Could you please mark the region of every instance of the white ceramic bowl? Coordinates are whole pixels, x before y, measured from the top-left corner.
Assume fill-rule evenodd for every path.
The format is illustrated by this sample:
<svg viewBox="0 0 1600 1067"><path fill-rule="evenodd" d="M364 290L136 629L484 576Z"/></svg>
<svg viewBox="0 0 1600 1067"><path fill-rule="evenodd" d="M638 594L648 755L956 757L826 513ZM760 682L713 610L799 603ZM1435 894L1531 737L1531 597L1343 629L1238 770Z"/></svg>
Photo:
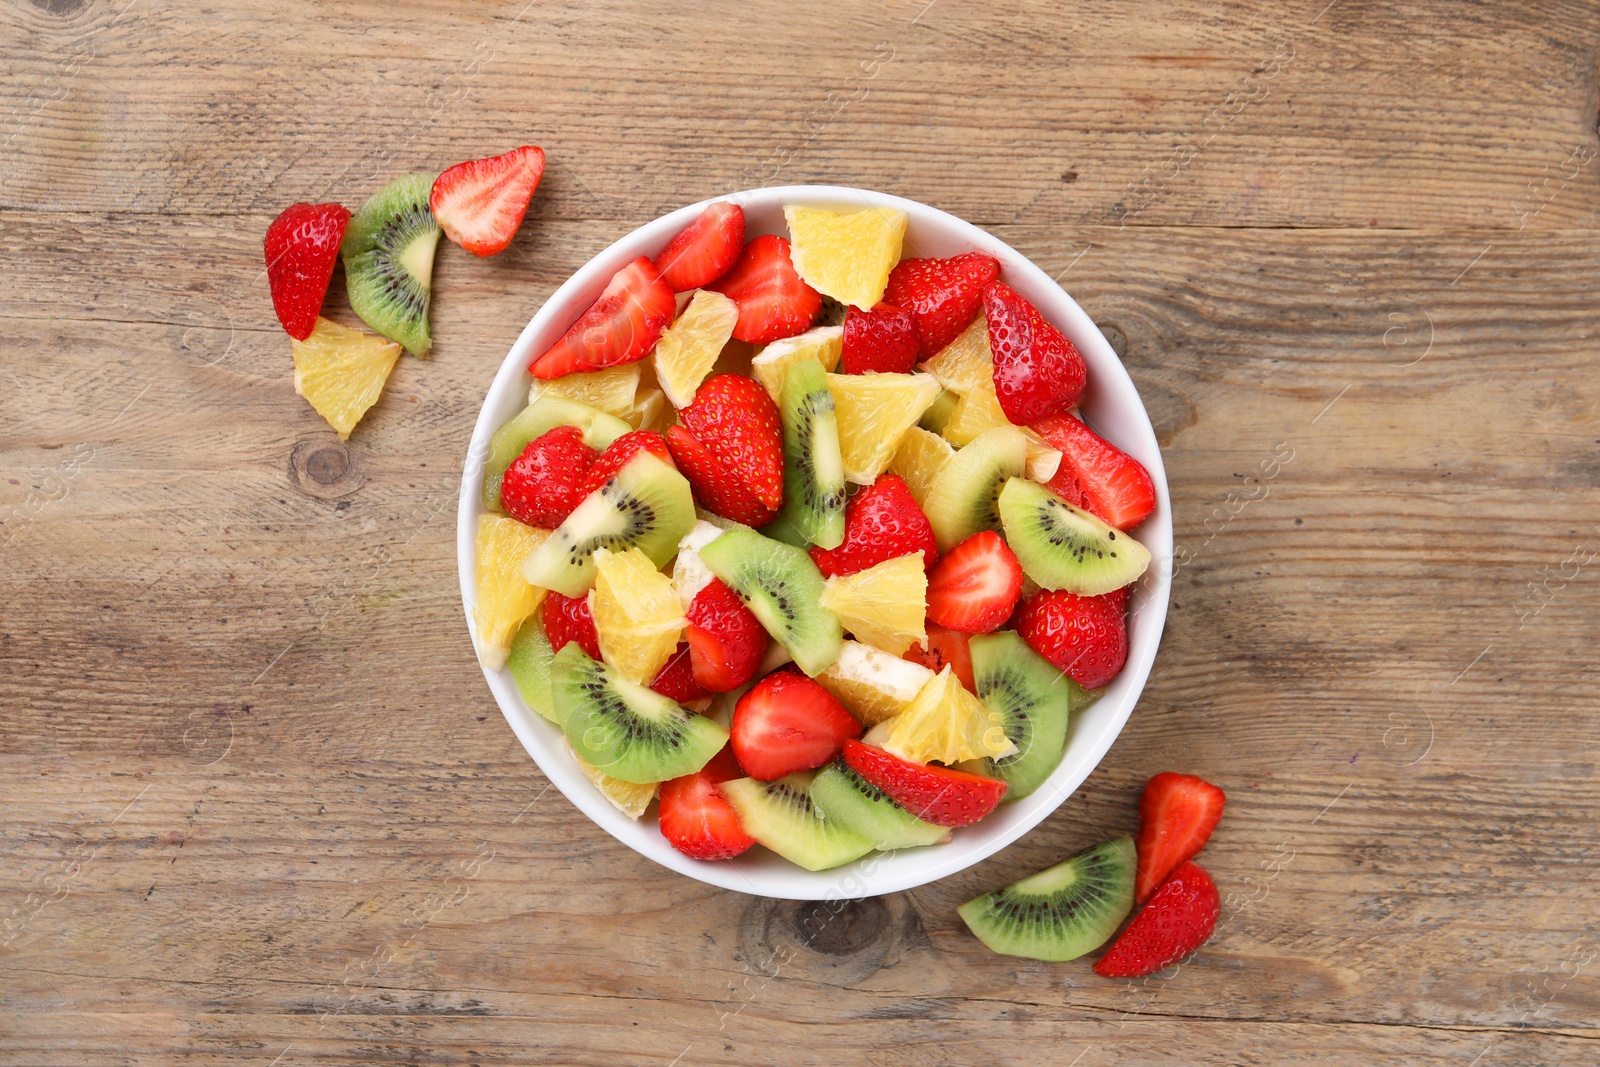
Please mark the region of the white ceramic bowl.
<svg viewBox="0 0 1600 1067"><path fill-rule="evenodd" d="M1172 544L1170 501L1156 437L1135 387L1114 352L1090 317L1038 267L991 234L935 208L887 194L835 186L782 186L714 197L740 204L747 217L747 236L786 232L782 210L789 203L848 211L870 206L898 208L910 216L902 253L907 257L943 257L976 250L995 256L1002 266L1002 279L1032 303L1073 341L1088 363L1088 384L1081 411L1098 432L1145 465L1156 486L1157 508L1134 533L1153 555L1151 567L1132 592L1127 665L1096 702L1072 719L1064 759L1044 786L1023 800L1003 805L979 824L956 830L949 844L870 855L833 871L808 872L759 847L732 861L708 862L688 858L671 847L659 832L653 810L637 823L615 809L582 774L564 750L560 730L524 706L508 670L484 671L490 688L512 730L549 780L597 825L645 857L682 874L726 889L785 899L849 899L910 889L968 868L1017 839L1054 811L1091 773L1120 732L1144 686L1155 657L1169 602ZM485 452L490 435L524 406L531 379L527 365L552 344L596 297L617 269L641 254L653 257L711 201L680 208L635 230L595 256L553 294L518 336L493 382L475 426L463 475L458 518L458 567L469 628L475 602L475 539Z"/></svg>

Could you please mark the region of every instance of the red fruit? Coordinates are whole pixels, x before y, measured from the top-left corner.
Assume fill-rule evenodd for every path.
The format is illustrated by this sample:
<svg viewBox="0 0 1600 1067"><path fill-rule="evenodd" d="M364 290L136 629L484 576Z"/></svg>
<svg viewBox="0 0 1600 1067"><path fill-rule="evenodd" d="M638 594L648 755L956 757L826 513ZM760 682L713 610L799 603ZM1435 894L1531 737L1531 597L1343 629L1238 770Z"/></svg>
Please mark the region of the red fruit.
<svg viewBox="0 0 1600 1067"><path fill-rule="evenodd" d="M846 506L844 541L834 549L810 548L810 555L825 577L854 574L888 560L919 551L924 552L924 567L931 572L938 558L937 544L929 521L901 478L895 475L883 475L873 485L856 493Z"/></svg>
<svg viewBox="0 0 1600 1067"><path fill-rule="evenodd" d="M718 783L745 776L729 747L725 747L698 772L662 783L660 787L659 824L662 834L679 851L694 858L708 860L725 859L739 855L756 843L743 830L735 811L716 789Z"/></svg>
<svg viewBox="0 0 1600 1067"><path fill-rule="evenodd" d="M738 700L732 717L731 746L740 763L754 779L771 780L824 765L840 753L842 744L861 735L862 727L827 690L814 681L794 671L780 670L766 676Z"/></svg>
<svg viewBox="0 0 1600 1067"><path fill-rule="evenodd" d="M1171 873L1204 847L1223 814L1226 798L1220 788L1193 775L1164 772L1153 776L1147 783L1140 800L1140 829L1137 841L1138 867L1135 894L1135 903L1143 903Z"/></svg>
<svg viewBox="0 0 1600 1067"><path fill-rule="evenodd" d="M911 312L915 316L921 353L926 358L933 356L957 337L975 318L985 290L999 276L998 260L983 253L973 252L944 259L903 259L890 274L884 298L889 303Z"/></svg>
<svg viewBox="0 0 1600 1067"><path fill-rule="evenodd" d="M297 203L286 209L270 224L263 241L269 285L276 313L285 330L297 340L305 340L314 330L339 253L341 241L351 213L340 205Z"/></svg>
<svg viewBox="0 0 1600 1067"><path fill-rule="evenodd" d="M509 246L523 220L526 210L543 174L545 163L542 148L524 145L502 155L461 163L447 169L437 177L430 192L429 205L436 220L448 238L479 257L492 256Z"/></svg>
<svg viewBox="0 0 1600 1067"><path fill-rule="evenodd" d="M674 237L653 262L665 282L677 293L706 286L726 273L738 259L744 246L745 216L739 205L722 201L711 204L688 226Z"/></svg>
<svg viewBox="0 0 1600 1067"><path fill-rule="evenodd" d="M1156 499L1153 481L1143 465L1096 434L1076 418L1063 414L1040 420L1033 427L1051 446L1062 452L1061 468L1046 486L1063 498L1084 508L1121 530L1133 529L1154 509Z"/></svg>
<svg viewBox="0 0 1600 1067"><path fill-rule="evenodd" d="M520 456L508 466L501 488L502 506L512 517L532 526L550 528L557 527L586 496L585 480L598 454L584 442L582 431L574 426L560 426L550 430L528 444Z"/></svg>
<svg viewBox="0 0 1600 1067"><path fill-rule="evenodd" d="M927 592L927 618L942 626L972 634L986 633L1000 626L1012 613L1022 589L1023 573L1017 558L1000 535L992 531L982 531L964 540L942 558L930 577Z"/></svg>
<svg viewBox="0 0 1600 1067"><path fill-rule="evenodd" d="M930 622L926 626L929 647L925 650L913 644L902 658L922 664L937 673L946 666L950 666L961 683L971 692L976 692L971 660L968 634Z"/></svg>
<svg viewBox="0 0 1600 1067"><path fill-rule="evenodd" d="M706 287L730 297L739 305L739 315L732 334L734 339L760 344L795 335L807 329L821 309L821 295L799 277L790 260L790 241L765 234L750 241L731 270L715 283Z"/></svg>
<svg viewBox="0 0 1600 1067"><path fill-rule="evenodd" d="M680 422L738 478L758 501L775 511L783 504L783 429L778 409L766 390L754 379L736 374L714 375L699 386L692 403L678 413Z"/></svg>
<svg viewBox="0 0 1600 1067"><path fill-rule="evenodd" d="M686 642L680 642L677 649L650 684L651 689L681 704L702 699L710 695L697 683L692 670L690 647Z"/></svg>
<svg viewBox="0 0 1600 1067"><path fill-rule="evenodd" d="M694 498L702 508L754 528L765 526L776 517L776 509L767 508L746 487L743 481L693 435L681 426L671 426L666 435L671 455L679 469L690 482Z"/></svg>
<svg viewBox="0 0 1600 1067"><path fill-rule="evenodd" d="M910 373L914 370L920 349L915 318L911 313L887 303L880 303L867 313L850 306L843 325L840 371L847 374L862 374L872 372Z"/></svg>
<svg viewBox="0 0 1600 1067"><path fill-rule="evenodd" d="M550 590L543 601L543 618L546 636L553 651L558 652L570 641L576 641L581 649L594 660L601 659L597 632L586 597L572 598Z"/></svg>
<svg viewBox="0 0 1600 1067"><path fill-rule="evenodd" d="M719 580L714 578L695 597L686 615L688 623L685 636L689 645L693 676L698 685L711 692L728 692L748 682L757 671L767 650L769 638L767 632L738 596Z"/></svg>
<svg viewBox="0 0 1600 1067"><path fill-rule="evenodd" d="M917 817L940 826L955 827L970 825L992 812L1008 790L1005 782L938 765L924 765L904 760L881 749L853 740L845 741L844 758L851 768Z"/></svg>
<svg viewBox="0 0 1600 1067"><path fill-rule="evenodd" d="M550 349L533 361L530 368L535 377L548 380L579 371L590 371L637 361L650 352L676 314L676 298L671 288L662 280L647 257L640 256L617 272L598 298Z"/></svg>
<svg viewBox="0 0 1600 1067"><path fill-rule="evenodd" d="M1206 942L1214 931L1220 912L1220 899L1212 879L1197 865L1187 861L1165 881L1106 953L1093 967L1102 977L1140 977L1154 973L1189 956Z"/></svg>
<svg viewBox="0 0 1600 1067"><path fill-rule="evenodd" d="M1108 683L1120 672L1126 661L1128 641L1125 620L1127 591L1126 587L1104 595L1085 597L1063 591L1041 591L1024 602L1015 628L1033 649L1085 689L1096 689Z"/></svg>
<svg viewBox="0 0 1600 1067"><path fill-rule="evenodd" d="M992 376L1000 405L1008 420L1021 426L1068 410L1078 403L1086 382L1086 363L1071 341L1045 319L1033 305L998 280L985 291L983 299L993 360Z"/></svg>
<svg viewBox="0 0 1600 1067"><path fill-rule="evenodd" d="M582 492L585 497L602 486L614 476L628 460L641 451L648 451L671 465L672 461L665 439L658 433L642 430L629 432L614 440L590 467L582 485Z"/></svg>

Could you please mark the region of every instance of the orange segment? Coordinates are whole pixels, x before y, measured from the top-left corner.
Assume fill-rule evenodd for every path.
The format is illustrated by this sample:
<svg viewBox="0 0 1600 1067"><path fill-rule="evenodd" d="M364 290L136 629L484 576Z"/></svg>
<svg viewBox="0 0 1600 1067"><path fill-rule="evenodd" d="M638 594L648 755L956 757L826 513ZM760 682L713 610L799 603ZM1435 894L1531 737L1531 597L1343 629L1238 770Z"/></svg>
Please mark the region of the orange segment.
<svg viewBox="0 0 1600 1067"><path fill-rule="evenodd" d="M304 341L292 340L295 369L293 381L295 392L304 397L343 439L347 438L368 409L376 403L401 351L400 345L364 331L339 325L320 316L310 336Z"/></svg>
<svg viewBox="0 0 1600 1067"><path fill-rule="evenodd" d="M902 240L908 220L905 212L894 209L872 208L848 214L791 205L784 209L791 236L791 261L800 277L819 292L866 311L882 300L890 271L899 262Z"/></svg>

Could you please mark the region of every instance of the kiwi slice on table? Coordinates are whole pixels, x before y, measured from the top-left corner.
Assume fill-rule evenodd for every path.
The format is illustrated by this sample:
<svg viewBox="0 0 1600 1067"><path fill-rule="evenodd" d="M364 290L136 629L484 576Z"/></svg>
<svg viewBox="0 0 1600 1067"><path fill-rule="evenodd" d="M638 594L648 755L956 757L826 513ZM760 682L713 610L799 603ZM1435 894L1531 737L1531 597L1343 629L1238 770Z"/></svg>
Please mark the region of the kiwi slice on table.
<svg viewBox="0 0 1600 1067"><path fill-rule="evenodd" d="M434 254L441 232L428 203L435 175L413 174L394 180L369 198L349 220L341 247L351 307L368 326L404 346L413 355L426 356L431 346L429 311Z"/></svg>
<svg viewBox="0 0 1600 1067"><path fill-rule="evenodd" d="M836 661L842 646L843 633L839 617L821 604L824 585L821 573L804 549L776 541L746 528L728 530L698 552L703 563L738 595L772 637L784 647L807 675L814 676Z"/></svg>
<svg viewBox="0 0 1600 1067"><path fill-rule="evenodd" d="M1001 520L997 507L997 498L1008 479L1024 475L1026 465L1027 439L1018 427L1000 426L986 431L958 450L933 476L924 506L941 553L948 551L976 532L1001 529Z"/></svg>
<svg viewBox="0 0 1600 1067"><path fill-rule="evenodd" d="M551 669L554 655L544 629L541 611L536 610L520 627L510 646L506 663L517 689L527 706L545 719L559 725L555 715L551 683Z"/></svg>
<svg viewBox="0 0 1600 1067"><path fill-rule="evenodd" d="M1064 751L1070 714L1090 702L1088 693L1031 649L1016 631L1001 631L972 637L969 646L976 694L988 708L1002 717L1002 729L1018 750L1009 756L968 761L960 769L1007 782L1006 803L1032 794L1056 768Z"/></svg>
<svg viewBox="0 0 1600 1067"><path fill-rule="evenodd" d="M553 428L570 424L582 430L585 443L597 451L602 451L617 438L630 431L631 427L622 419L581 402L556 396L540 396L497 430L490 438L485 459L483 495L484 505L491 510L501 511L501 488L505 472L529 444Z"/></svg>
<svg viewBox="0 0 1600 1067"><path fill-rule="evenodd" d="M782 515L809 542L825 549L837 548L843 541L846 483L833 396L827 385L827 374L818 360L810 357L795 364L786 373L779 406L784 432L784 507Z"/></svg>
<svg viewBox="0 0 1600 1067"><path fill-rule="evenodd" d="M1095 516L1061 500L1043 486L1017 476L1008 480L997 501L1006 540L1028 577L1043 588L1090 596L1105 594L1136 581L1147 568L1151 558L1148 549L1129 534L1119 531Z"/></svg>
<svg viewBox="0 0 1600 1067"><path fill-rule="evenodd" d="M551 663L551 687L555 714L576 754L610 777L637 784L655 783L697 772L724 747L729 731L710 719L690 711L669 698L630 681L589 657L573 640L556 653Z"/></svg>
<svg viewBox="0 0 1600 1067"><path fill-rule="evenodd" d="M805 771L772 781L743 778L720 783L717 788L737 813L741 827L756 841L807 870L816 871L836 867L856 859L872 850L872 841L840 822L823 816L809 795L815 774Z"/></svg>
<svg viewBox="0 0 1600 1067"><path fill-rule="evenodd" d="M1136 847L1131 837L1119 837L1083 851L1055 866L961 905L957 910L968 927L986 946L999 953L1048 961L1068 961L1093 950L1110 939L1132 908L1136 859Z"/></svg>
<svg viewBox="0 0 1600 1067"><path fill-rule="evenodd" d="M690 484L677 470L647 450L640 450L611 479L592 493L523 562L522 574L529 583L573 597L580 597L594 584L593 552L600 547L616 551L637 547L660 568L675 556L680 539L694 527L696 518Z"/></svg>
<svg viewBox="0 0 1600 1067"><path fill-rule="evenodd" d="M841 824L866 838L876 849L889 850L939 843L949 839L951 830L919 819L865 779L841 758L837 758L817 773L809 789L812 802L826 820Z"/></svg>

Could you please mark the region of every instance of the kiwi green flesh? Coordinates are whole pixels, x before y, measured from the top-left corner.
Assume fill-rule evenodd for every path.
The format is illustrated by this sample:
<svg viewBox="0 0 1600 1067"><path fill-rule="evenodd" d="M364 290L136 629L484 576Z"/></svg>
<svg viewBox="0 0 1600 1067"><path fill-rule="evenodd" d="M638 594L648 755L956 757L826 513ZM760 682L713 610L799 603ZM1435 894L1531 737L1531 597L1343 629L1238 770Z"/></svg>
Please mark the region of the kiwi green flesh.
<svg viewBox="0 0 1600 1067"><path fill-rule="evenodd" d="M485 507L498 511L502 509L501 488L506 470L534 440L555 427L570 425L580 428L589 447L601 451L617 438L630 431L631 427L622 419L577 401L555 396L540 396L491 435L485 459L483 498Z"/></svg>
<svg viewBox="0 0 1600 1067"><path fill-rule="evenodd" d="M739 596L771 636L783 646L807 675L814 676L836 661L842 646L843 631L837 615L820 604L824 586L821 573L804 549L778 542L746 528L727 531L699 550L701 561Z"/></svg>
<svg viewBox="0 0 1600 1067"><path fill-rule="evenodd" d="M924 412L919 421L919 426L936 434L942 434L959 400L958 395L948 390L941 392Z"/></svg>
<svg viewBox="0 0 1600 1067"><path fill-rule="evenodd" d="M809 792L815 806L827 821L841 824L870 841L875 848L889 850L933 844L948 840L950 829L923 821L901 806L851 768L840 757L817 773Z"/></svg>
<svg viewBox="0 0 1600 1067"><path fill-rule="evenodd" d="M523 577L532 584L573 597L582 596L594 583L593 551L601 547L616 551L638 548L659 568L675 556L679 540L695 526L696 518L690 485L680 473L649 451L640 451L610 480L589 495L523 563Z"/></svg>
<svg viewBox="0 0 1600 1067"><path fill-rule="evenodd" d="M1132 908L1136 859L1134 840L1122 837L1089 848L1046 870L961 905L957 912L975 935L992 950L1003 954L1056 962L1074 959L1101 946L1113 935Z"/></svg>
<svg viewBox="0 0 1600 1067"><path fill-rule="evenodd" d="M368 326L402 345L415 356L427 355L432 343L428 318L433 260L441 231L428 206L434 175L414 174L397 179L370 197L350 219L341 247L351 307Z"/></svg>
<svg viewBox="0 0 1600 1067"><path fill-rule="evenodd" d="M779 407L783 425L784 449L784 508L782 514L806 541L828 550L843 543L846 485L834 402L822 364L813 358L800 361L786 372Z"/></svg>
<svg viewBox="0 0 1600 1067"><path fill-rule="evenodd" d="M806 540L804 536L784 514L780 513L776 519L758 531L762 535L785 544L804 549L809 547L810 542Z"/></svg>
<svg viewBox="0 0 1600 1067"><path fill-rule="evenodd" d="M1027 441L1020 428L1004 425L984 432L956 452L935 475L924 506L941 553L948 551L976 532L1001 529L1001 519L997 507L997 498L1008 480L1025 474Z"/></svg>
<svg viewBox="0 0 1600 1067"><path fill-rule="evenodd" d="M746 778L722 782L717 788L735 810L744 831L761 844L807 870L816 871L836 867L856 859L872 850L872 842L843 823L823 817L810 795L814 775L808 772L791 775L769 782Z"/></svg>
<svg viewBox="0 0 1600 1067"><path fill-rule="evenodd" d="M972 637L970 649L976 696L992 711L1000 715L1004 732L1019 751L997 759L984 759L982 769L972 768L973 772L1007 781L1006 803L1017 800L1037 790L1057 767L1064 751L1070 714L1089 702L1084 690L1036 653L1013 631L1001 631Z"/></svg>
<svg viewBox="0 0 1600 1067"><path fill-rule="evenodd" d="M541 613L536 611L520 627L510 646L506 664L520 695L529 708L547 720L560 725L555 714L551 683L552 664L554 655L544 630Z"/></svg>
<svg viewBox="0 0 1600 1067"><path fill-rule="evenodd" d="M640 784L664 781L699 771L728 742L728 731L710 719L689 711L667 697L629 681L587 656L575 642L568 642L551 661L551 686L555 714L575 752L602 772L620 780Z"/></svg>
<svg viewBox="0 0 1600 1067"><path fill-rule="evenodd" d="M1101 595L1130 584L1143 574L1151 558L1148 550L1128 534L1117 530L1093 515L1061 500L1043 486L1016 476L1007 482L997 501L1005 538L1027 576L1044 589L1064 590L1083 596Z"/></svg>

